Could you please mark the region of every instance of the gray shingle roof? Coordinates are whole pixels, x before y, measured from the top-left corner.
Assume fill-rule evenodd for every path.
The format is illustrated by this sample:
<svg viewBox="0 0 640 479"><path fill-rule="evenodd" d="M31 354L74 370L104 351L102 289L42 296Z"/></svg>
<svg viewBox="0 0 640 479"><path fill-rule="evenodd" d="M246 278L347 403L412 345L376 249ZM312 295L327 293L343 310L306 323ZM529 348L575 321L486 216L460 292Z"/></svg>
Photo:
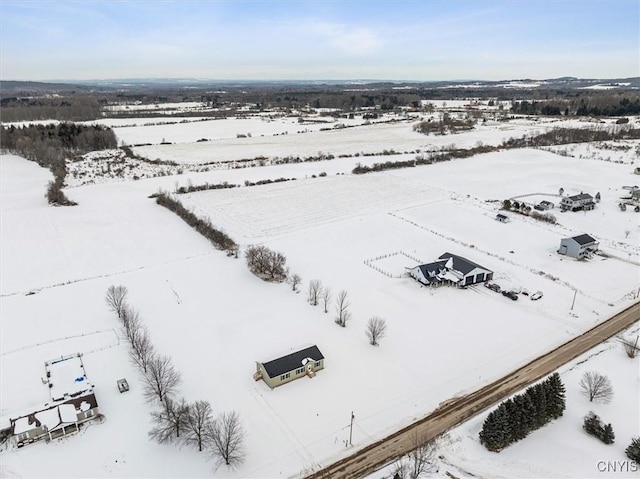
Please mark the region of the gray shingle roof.
<svg viewBox="0 0 640 479"><path fill-rule="evenodd" d="M325 358L324 357L316 345L304 349L271 361L263 363L263 365L270 378L274 378L303 366L302 361L305 359L309 358L315 361L318 361Z"/></svg>
<svg viewBox="0 0 640 479"><path fill-rule="evenodd" d="M594 198L589 194L585 193L581 193L581 194L571 196L568 198L574 201L587 200L591 200Z"/></svg>

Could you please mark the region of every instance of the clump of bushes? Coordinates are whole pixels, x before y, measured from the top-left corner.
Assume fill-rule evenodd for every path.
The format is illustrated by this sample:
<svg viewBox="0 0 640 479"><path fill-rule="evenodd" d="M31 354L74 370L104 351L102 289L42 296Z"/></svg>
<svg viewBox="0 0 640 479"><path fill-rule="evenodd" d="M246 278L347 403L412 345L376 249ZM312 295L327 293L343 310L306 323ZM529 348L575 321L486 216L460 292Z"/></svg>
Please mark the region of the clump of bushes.
<svg viewBox="0 0 640 479"><path fill-rule="evenodd" d="M604 425L596 414L591 411L584 417L583 428L587 433L596 437L606 444L613 444L615 440L615 436L611 424Z"/></svg>

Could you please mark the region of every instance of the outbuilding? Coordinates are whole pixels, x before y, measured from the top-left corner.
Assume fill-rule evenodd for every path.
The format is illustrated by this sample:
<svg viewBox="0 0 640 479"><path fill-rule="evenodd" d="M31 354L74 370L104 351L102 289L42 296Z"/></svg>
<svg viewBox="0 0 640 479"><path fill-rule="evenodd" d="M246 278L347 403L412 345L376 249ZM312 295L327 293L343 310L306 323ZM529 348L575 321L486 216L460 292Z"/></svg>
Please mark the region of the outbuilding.
<svg viewBox="0 0 640 479"><path fill-rule="evenodd" d="M504 223L506 223L510 221L510 218L506 215L499 213L498 213L495 218L498 221Z"/></svg>

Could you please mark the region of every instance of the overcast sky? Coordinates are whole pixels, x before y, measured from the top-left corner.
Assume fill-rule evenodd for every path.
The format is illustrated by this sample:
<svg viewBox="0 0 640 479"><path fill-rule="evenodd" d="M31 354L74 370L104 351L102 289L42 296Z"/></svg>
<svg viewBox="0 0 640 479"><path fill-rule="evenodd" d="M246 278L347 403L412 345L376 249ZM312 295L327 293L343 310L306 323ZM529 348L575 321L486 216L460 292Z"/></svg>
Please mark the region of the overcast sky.
<svg viewBox="0 0 640 479"><path fill-rule="evenodd" d="M509 1L456 0L370 1L359 0L225 1L112 1L0 0L0 78L7 80L73 80L159 77L166 78L247 79L256 80L345 79L426 80L548 78L566 76L601 78L640 76L640 0L574 1L513 0Z"/></svg>

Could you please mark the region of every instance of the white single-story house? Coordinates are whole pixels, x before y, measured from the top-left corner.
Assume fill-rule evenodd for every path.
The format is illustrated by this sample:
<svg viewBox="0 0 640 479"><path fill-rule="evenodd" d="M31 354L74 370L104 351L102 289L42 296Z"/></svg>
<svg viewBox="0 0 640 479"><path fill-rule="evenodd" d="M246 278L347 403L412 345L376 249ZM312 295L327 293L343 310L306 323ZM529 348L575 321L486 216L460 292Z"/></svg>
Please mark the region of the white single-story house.
<svg viewBox="0 0 640 479"><path fill-rule="evenodd" d="M445 253L439 257L438 261L431 263L420 265L413 268L409 269L408 274L422 284L431 286L445 284L454 284L458 286L466 286L489 280L493 278L493 272L461 256Z"/></svg>
<svg viewBox="0 0 640 479"><path fill-rule="evenodd" d="M580 259L591 256L598 248L599 244L596 239L587 234L584 234L573 237L562 239L558 253Z"/></svg>
<svg viewBox="0 0 640 479"><path fill-rule="evenodd" d="M256 371L253 376L255 380L263 379L271 389L286 383L305 376L310 377L314 377L316 372L324 368L324 357L316 345L309 347L270 361L262 363L256 361Z"/></svg>
<svg viewBox="0 0 640 479"><path fill-rule="evenodd" d="M508 216L501 213L498 213L495 218L498 221L504 223L506 223L510 221L510 219Z"/></svg>
<svg viewBox="0 0 640 479"><path fill-rule="evenodd" d="M568 211L591 210L595 208L596 204L592 195L585 193L580 193L580 194L571 196L563 197L560 206L563 211L570 210Z"/></svg>

